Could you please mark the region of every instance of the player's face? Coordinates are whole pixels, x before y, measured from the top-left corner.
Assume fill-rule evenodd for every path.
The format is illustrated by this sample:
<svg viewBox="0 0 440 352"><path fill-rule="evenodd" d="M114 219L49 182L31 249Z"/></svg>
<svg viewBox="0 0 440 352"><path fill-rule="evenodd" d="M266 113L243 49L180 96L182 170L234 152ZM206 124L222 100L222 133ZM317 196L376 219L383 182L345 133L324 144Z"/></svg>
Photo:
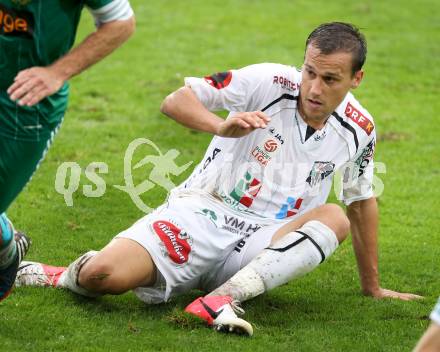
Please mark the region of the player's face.
<svg viewBox="0 0 440 352"><path fill-rule="evenodd" d="M327 55L321 54L320 50L309 44L306 51L302 72L302 82L300 88L300 103L299 110L301 114L306 120L318 122L324 122L327 117L331 114L342 101L349 90L357 87L361 82L363 75L362 69L354 74L352 74L352 53L339 52Z"/></svg>

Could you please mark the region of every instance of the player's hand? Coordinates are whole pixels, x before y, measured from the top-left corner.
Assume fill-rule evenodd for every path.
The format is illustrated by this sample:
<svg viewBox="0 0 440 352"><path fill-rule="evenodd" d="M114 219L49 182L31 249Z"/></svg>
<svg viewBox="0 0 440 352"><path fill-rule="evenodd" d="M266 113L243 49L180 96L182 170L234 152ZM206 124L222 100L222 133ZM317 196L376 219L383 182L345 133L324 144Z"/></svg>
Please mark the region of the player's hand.
<svg viewBox="0 0 440 352"><path fill-rule="evenodd" d="M219 123L218 129L216 135L224 137L232 137L236 138L244 136L250 133L256 129L262 128L262 129L266 128L268 123L270 122L271 118L263 112L259 111L255 111L253 112L241 112L229 118L220 124Z"/></svg>
<svg viewBox="0 0 440 352"><path fill-rule="evenodd" d="M404 300L404 301L408 301L418 299L423 299L423 296L420 296L415 294L407 293L403 293L382 288L380 288L376 291L371 293L366 293L366 294L378 299L390 298Z"/></svg>
<svg viewBox="0 0 440 352"><path fill-rule="evenodd" d="M54 70L49 67L34 67L20 71L15 78L13 84L8 88L7 92L9 95L11 100L18 101L18 104L22 106L33 106L45 98L57 92L62 86L64 82Z"/></svg>

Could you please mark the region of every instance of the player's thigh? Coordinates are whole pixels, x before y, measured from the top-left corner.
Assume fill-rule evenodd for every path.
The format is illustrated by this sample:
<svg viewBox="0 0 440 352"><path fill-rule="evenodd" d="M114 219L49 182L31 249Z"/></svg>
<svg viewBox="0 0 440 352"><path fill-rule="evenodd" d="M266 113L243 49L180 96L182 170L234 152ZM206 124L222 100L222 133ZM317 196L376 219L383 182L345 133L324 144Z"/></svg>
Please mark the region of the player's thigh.
<svg viewBox="0 0 440 352"><path fill-rule="evenodd" d="M0 187L1 191L0 196L0 213L4 212L28 182L43 158L50 144L50 138L42 139L39 141L23 141L0 137Z"/></svg>
<svg viewBox="0 0 440 352"><path fill-rule="evenodd" d="M140 286L148 286L154 284L156 276L156 268L150 255L147 250L138 243L132 240L125 238L115 238L97 254L89 260L80 273L81 279L89 281L94 280L110 281L114 284L122 287L132 288Z"/></svg>
<svg viewBox="0 0 440 352"><path fill-rule="evenodd" d="M335 204L324 204L309 211L297 217L278 229L274 235L272 241L273 244L279 239L288 233L298 230L306 223L313 220L320 221L334 232L340 244L345 239L349 232L350 228L350 222L343 209L339 206Z"/></svg>

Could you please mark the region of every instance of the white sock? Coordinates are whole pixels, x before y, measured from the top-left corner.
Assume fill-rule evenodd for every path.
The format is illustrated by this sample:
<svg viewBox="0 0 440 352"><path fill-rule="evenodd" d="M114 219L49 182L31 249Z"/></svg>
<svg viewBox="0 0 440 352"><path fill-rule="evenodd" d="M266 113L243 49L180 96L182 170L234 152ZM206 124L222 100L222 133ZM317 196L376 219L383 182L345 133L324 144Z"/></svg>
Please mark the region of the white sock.
<svg viewBox="0 0 440 352"><path fill-rule="evenodd" d="M73 292L83 296L92 297L97 297L102 295L95 292L91 292L87 290L79 285L78 280L79 273L82 268L98 251L89 251L77 259L72 263L68 267L61 276L56 286L66 288Z"/></svg>
<svg viewBox="0 0 440 352"><path fill-rule="evenodd" d="M312 220L303 225L300 229L285 235L276 242L265 249L247 265L217 289L208 295L228 295L239 301L244 301L252 298L264 292L281 285L306 274L314 269L334 252L338 245L338 241L334 232L326 225L316 220Z"/></svg>

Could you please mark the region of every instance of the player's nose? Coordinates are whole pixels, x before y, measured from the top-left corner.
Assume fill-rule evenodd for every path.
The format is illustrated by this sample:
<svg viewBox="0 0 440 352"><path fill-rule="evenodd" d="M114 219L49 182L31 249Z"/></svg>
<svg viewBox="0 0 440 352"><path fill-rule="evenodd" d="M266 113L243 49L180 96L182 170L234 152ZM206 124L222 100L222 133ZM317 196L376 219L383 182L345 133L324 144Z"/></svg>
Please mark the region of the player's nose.
<svg viewBox="0 0 440 352"><path fill-rule="evenodd" d="M312 97L319 97L322 93L322 82L319 80L321 79L314 79L311 83L310 93Z"/></svg>

